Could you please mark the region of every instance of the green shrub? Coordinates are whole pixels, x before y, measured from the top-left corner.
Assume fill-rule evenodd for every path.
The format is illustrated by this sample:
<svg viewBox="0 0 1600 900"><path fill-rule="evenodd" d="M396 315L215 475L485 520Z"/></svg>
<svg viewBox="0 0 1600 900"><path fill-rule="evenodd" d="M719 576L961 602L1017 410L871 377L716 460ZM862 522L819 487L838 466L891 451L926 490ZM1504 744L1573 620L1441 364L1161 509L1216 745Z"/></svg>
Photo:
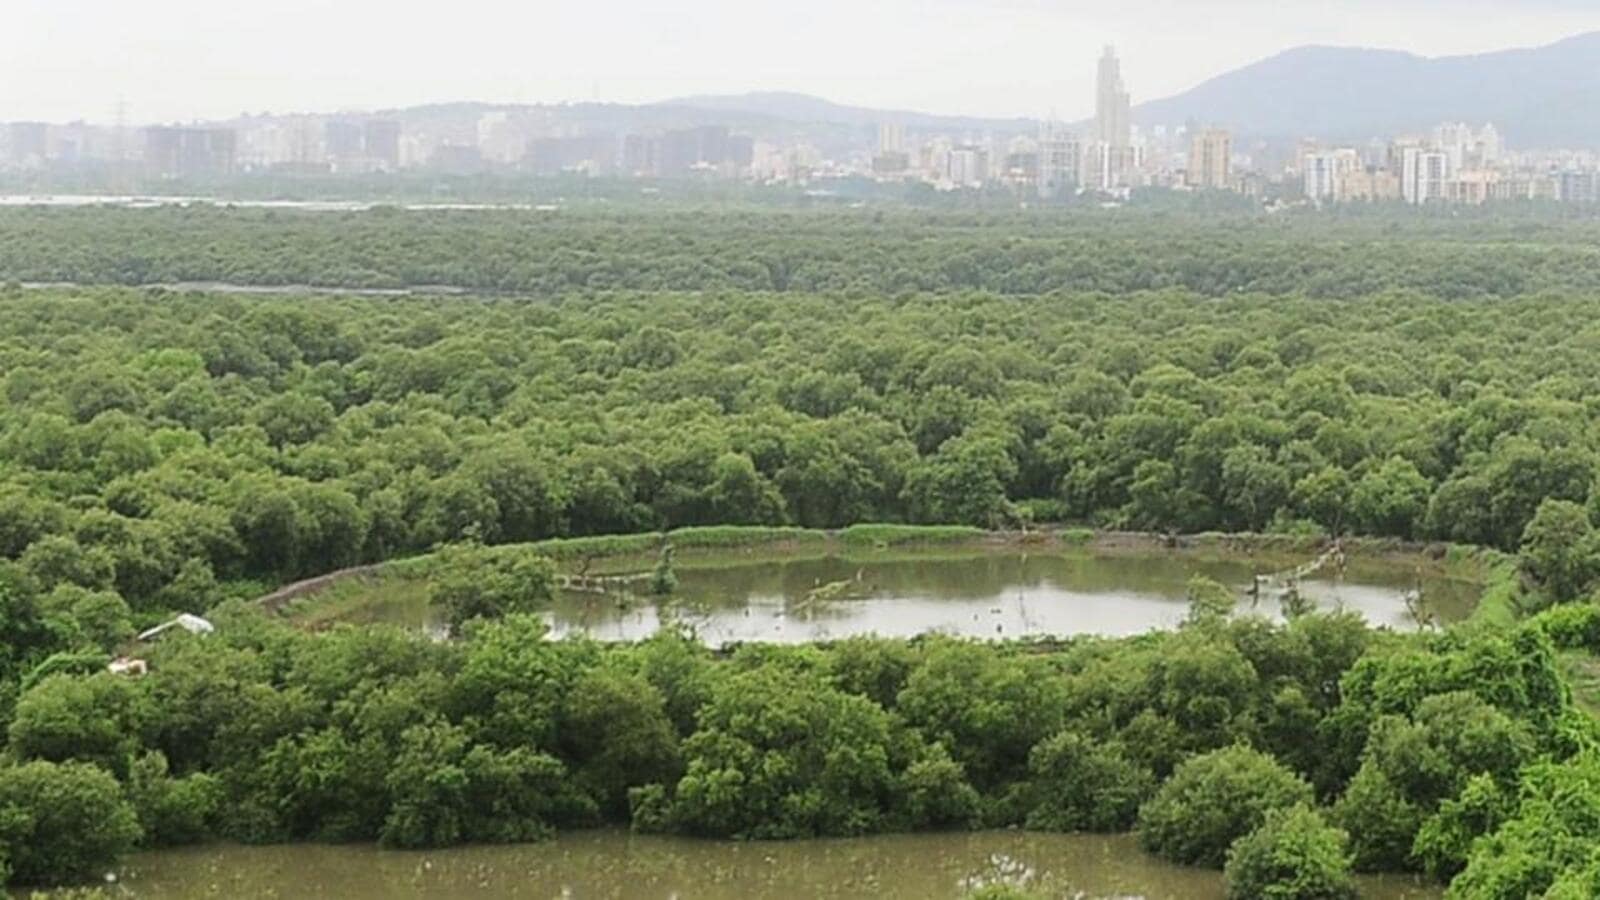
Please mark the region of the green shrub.
<svg viewBox="0 0 1600 900"><path fill-rule="evenodd" d="M0 845L9 848L12 881L22 884L54 884L94 880L115 866L120 856L131 849L141 834L136 815L116 780L102 769L88 764L38 761L0 768Z"/></svg>
<svg viewBox="0 0 1600 900"><path fill-rule="evenodd" d="M1579 504L1565 500L1545 499L1523 533L1520 557L1523 569L1542 585L1550 602L1561 603L1579 599L1600 573L1600 546L1586 510Z"/></svg>
<svg viewBox="0 0 1600 900"><path fill-rule="evenodd" d="M443 609L449 622L456 627L476 618L498 619L512 613L540 611L553 597L555 581L554 569L550 560L524 547L487 547L469 543L449 546L435 554L431 564L430 603Z"/></svg>
<svg viewBox="0 0 1600 900"><path fill-rule="evenodd" d="M1139 841L1148 850L1174 862L1222 869L1230 845L1262 824L1269 813L1313 801L1312 789L1303 779L1266 754L1240 744L1195 757L1179 765L1172 776L1140 810L1138 818Z"/></svg>
<svg viewBox="0 0 1600 900"><path fill-rule="evenodd" d="M144 843L149 846L167 846L201 842L212 834L219 809L224 798L222 787L216 778L206 773L195 773L179 779L170 776L166 757L158 751L141 756L134 764L125 790L143 829Z"/></svg>
<svg viewBox="0 0 1600 900"><path fill-rule="evenodd" d="M904 827L915 829L962 828L971 826L978 821L981 802L978 792L968 783L963 768L952 759L942 744L935 744L901 774L896 792L903 805Z"/></svg>
<svg viewBox="0 0 1600 900"><path fill-rule="evenodd" d="M1136 820L1140 806L1156 789L1155 777L1147 770L1127 758L1119 746L1095 742L1075 732L1064 731L1035 746L1029 757L1031 807L1027 813L1026 824L1029 829L1068 832L1116 832L1128 830Z"/></svg>
<svg viewBox="0 0 1600 900"><path fill-rule="evenodd" d="M891 716L865 698L840 692L811 677L797 675L775 666L765 666L722 680L700 716L700 729L684 743L685 773L671 792L670 808L663 817L655 792L635 794L635 814L644 814L639 827L652 827L664 817L674 830L705 836L769 839L774 838L857 835L880 829L888 813L895 780L890 763Z"/></svg>
<svg viewBox="0 0 1600 900"><path fill-rule="evenodd" d="M1060 538L1063 543L1069 546L1082 547L1092 544L1096 538L1096 532L1089 528L1070 528L1060 532Z"/></svg>
<svg viewBox="0 0 1600 900"><path fill-rule="evenodd" d="M1225 871L1229 900L1354 900L1357 894L1352 876L1347 834L1327 824L1317 812L1308 806L1270 811L1261 826L1231 846Z"/></svg>

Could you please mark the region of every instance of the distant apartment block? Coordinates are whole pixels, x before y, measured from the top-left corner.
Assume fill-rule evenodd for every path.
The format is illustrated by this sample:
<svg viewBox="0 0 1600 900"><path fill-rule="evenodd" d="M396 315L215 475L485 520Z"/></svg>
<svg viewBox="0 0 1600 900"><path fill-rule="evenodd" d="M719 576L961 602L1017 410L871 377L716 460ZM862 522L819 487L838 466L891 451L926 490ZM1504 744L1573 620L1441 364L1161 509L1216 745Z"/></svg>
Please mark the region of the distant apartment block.
<svg viewBox="0 0 1600 900"><path fill-rule="evenodd" d="M1074 194L1079 188L1082 153L1082 143L1078 137L1048 127L1038 142L1037 184L1038 194L1042 199L1060 199Z"/></svg>
<svg viewBox="0 0 1600 900"><path fill-rule="evenodd" d="M1193 136L1188 161L1187 175L1190 186L1203 189L1222 190L1230 188L1232 180L1232 135L1226 129L1208 128L1198 132Z"/></svg>
<svg viewBox="0 0 1600 900"><path fill-rule="evenodd" d="M49 125L41 122L10 122L5 131L4 160L15 167L28 168L41 166L48 160L49 134Z"/></svg>
<svg viewBox="0 0 1600 900"><path fill-rule="evenodd" d="M232 129L210 128L166 127L157 126L145 129L145 166L149 173L162 178L175 179L206 178L230 175L234 172L238 145L236 132Z"/></svg>
<svg viewBox="0 0 1600 900"><path fill-rule="evenodd" d="M613 135L600 133L573 137L558 137L536 138L529 143L524 167L535 175L550 175L575 172L592 175L609 174L616 169L617 141Z"/></svg>
<svg viewBox="0 0 1600 900"><path fill-rule="evenodd" d="M363 153L368 160L382 170L391 171L398 169L401 163L401 142L403 129L399 121L391 119L368 119L362 125L362 139Z"/></svg>

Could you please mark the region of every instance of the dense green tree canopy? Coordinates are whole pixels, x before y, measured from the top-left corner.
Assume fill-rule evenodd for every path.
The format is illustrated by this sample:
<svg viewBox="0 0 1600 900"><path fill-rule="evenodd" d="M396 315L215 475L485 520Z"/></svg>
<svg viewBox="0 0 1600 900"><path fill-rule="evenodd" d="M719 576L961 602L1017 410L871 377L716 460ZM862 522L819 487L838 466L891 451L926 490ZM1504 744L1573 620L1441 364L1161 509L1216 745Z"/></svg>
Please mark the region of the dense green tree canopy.
<svg viewBox="0 0 1600 900"><path fill-rule="evenodd" d="M0 288L0 724L0 853L20 881L91 878L126 848L201 841L365 840L406 847L528 840L600 823L712 837L779 838L938 828L1128 829L1166 858L1221 868L1231 846L1236 894L1342 898L1347 866L1426 872L1463 897L1583 896L1595 883L1595 722L1577 707L1561 670L1600 650L1600 607L1583 603L1597 576L1600 283L1590 222L1544 223L1535 235L1489 220L1253 219L895 210L310 215L202 208L198 210L0 210L0 281L311 283L369 287L454 283L485 295L244 294L129 287ZM558 539L728 525L834 528L868 521L1003 527L1036 523L1178 532L1253 530L1325 539L1351 534L1489 545L1496 578L1484 615L1467 628L1407 635L1371 630L1350 613L1237 619L1227 588L1196 580L1183 627L1128 639L1016 644L925 638L709 650L676 631L628 647L552 638L539 614L557 590ZM455 627L449 641L379 626L301 630L251 601L294 579L429 553L432 595ZM219 629L144 645L145 678L104 672L133 632L183 611L208 614ZM591 546L658 547L652 538L597 538Z"/></svg>

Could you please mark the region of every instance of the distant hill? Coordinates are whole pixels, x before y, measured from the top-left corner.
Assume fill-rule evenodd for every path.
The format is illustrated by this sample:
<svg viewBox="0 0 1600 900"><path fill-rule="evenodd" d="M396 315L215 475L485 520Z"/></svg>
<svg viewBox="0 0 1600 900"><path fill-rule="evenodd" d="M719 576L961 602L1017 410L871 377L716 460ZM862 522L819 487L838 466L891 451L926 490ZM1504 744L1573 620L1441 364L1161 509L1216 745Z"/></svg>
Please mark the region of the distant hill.
<svg viewBox="0 0 1600 900"><path fill-rule="evenodd" d="M1444 121L1493 122L1514 146L1523 148L1600 147L1600 31L1537 48L1431 59L1400 51L1312 46L1296 48L1211 79L1186 92L1135 107L1135 120L1144 125L1180 125L1191 121L1228 126L1240 136L1279 143L1309 136L1352 142L1424 131ZM568 103L531 106L475 103L440 104L385 111L411 128L456 133L469 140L479 116L493 110L535 116L570 129L625 133L719 124L768 140L804 138L829 151L859 146L880 123L895 122L912 131L1003 135L1035 133L1041 123L1030 119L969 117L850 106L799 93L756 92L743 94L690 96L650 104Z"/></svg>
<svg viewBox="0 0 1600 900"><path fill-rule="evenodd" d="M1310 46L1293 49L1210 80L1182 94L1138 106L1133 113L1140 124L1179 124L1192 120L1228 126L1245 135L1273 139L1307 136L1354 140L1418 131L1443 121L1493 122L1516 147L1600 146L1600 31L1538 48L1510 50L1471 56L1427 58L1396 51Z"/></svg>
<svg viewBox="0 0 1600 900"><path fill-rule="evenodd" d="M715 113L748 115L797 123L845 125L856 128L874 127L885 122L899 123L908 128L947 131L1030 132L1037 129L1037 122L1024 119L1003 119L950 116L900 110L886 110L843 105L810 95L785 92L754 92L734 95L704 95L679 98L658 103L656 107L691 109Z"/></svg>

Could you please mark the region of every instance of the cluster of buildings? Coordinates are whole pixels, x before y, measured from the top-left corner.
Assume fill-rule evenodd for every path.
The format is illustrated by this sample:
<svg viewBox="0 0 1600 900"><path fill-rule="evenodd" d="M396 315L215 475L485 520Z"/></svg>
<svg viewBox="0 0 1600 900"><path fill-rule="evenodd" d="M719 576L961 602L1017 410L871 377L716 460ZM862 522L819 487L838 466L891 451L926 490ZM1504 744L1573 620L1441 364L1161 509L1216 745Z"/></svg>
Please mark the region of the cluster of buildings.
<svg viewBox="0 0 1600 900"><path fill-rule="evenodd" d="M1575 203L1594 203L1600 200L1600 167L1592 154L1576 153L1509 154L1498 131L1490 124L1477 129L1462 123L1446 123L1424 136L1411 136L1361 147L1327 147L1308 142L1301 146L1295 171L1305 201L1318 205L1364 202L1403 202L1414 205L1447 204L1477 205L1493 201L1524 200L1552 200Z"/></svg>
<svg viewBox="0 0 1600 900"><path fill-rule="evenodd" d="M914 150L908 150L902 125L881 125L877 149L867 169L874 178L916 180L944 190L1002 187L1045 200L1077 195L1120 197L1138 188L1230 191L1270 200L1324 205L1363 202L1478 204L1510 200L1552 200L1576 203L1600 203L1600 155L1582 152L1509 153L1494 125L1443 124L1428 134L1376 141L1358 148L1303 140L1288 153L1262 143L1238 153L1231 130L1192 122L1176 128L1137 129L1130 120L1130 98L1113 48L1107 48L1098 65L1095 120L1083 128L1047 123L1037 135L1014 135L1001 142L933 136Z"/></svg>
<svg viewBox="0 0 1600 900"><path fill-rule="evenodd" d="M1098 66L1095 121L1087 136L1056 123L1045 124L1038 135L1014 135L1000 143L992 139L958 140L939 135L922 144L914 154L907 151L904 126L890 122L879 127L877 151L869 164L872 176L882 179L918 180L946 190L1002 185L1050 199L1083 192L1115 194L1142 185L1147 164L1147 144L1134 138L1130 95L1122 79L1120 63L1112 49L1108 47ZM1225 159L1217 161L1224 168L1230 163Z"/></svg>
<svg viewBox="0 0 1600 900"><path fill-rule="evenodd" d="M586 129L540 127L543 114L494 110L463 122L452 120L407 128L398 118L355 116L300 116L247 118L220 125L180 125L131 128L74 123L12 122L0 127L0 170L35 172L113 165L144 177L173 180L212 179L251 173L367 174L412 169L458 174L503 170L543 175L578 173L597 176L742 178L756 171L756 141L723 125L703 125L624 134Z"/></svg>
<svg viewBox="0 0 1600 900"><path fill-rule="evenodd" d="M944 191L1008 191L1021 200L1057 201L1075 197L1118 199L1140 189L1237 192L1267 201L1327 205L1365 202L1478 204L1506 200L1540 199L1600 204L1600 155L1584 152L1511 153L1493 125L1442 124L1428 134L1378 140L1362 145L1252 141L1241 147L1229 129L1197 122L1141 128L1134 124L1131 98L1115 50L1108 47L1098 61L1093 121L964 133L930 127L928 117L882 122L874 128L743 120L751 134L714 121L716 114L654 107L550 106L525 107L444 106L380 115L245 116L224 123L141 128L14 121L0 128L0 171L107 169L144 179L203 180L256 173L365 174L413 170L462 175L489 172L657 179L696 178L825 186L846 178L921 185Z"/></svg>

